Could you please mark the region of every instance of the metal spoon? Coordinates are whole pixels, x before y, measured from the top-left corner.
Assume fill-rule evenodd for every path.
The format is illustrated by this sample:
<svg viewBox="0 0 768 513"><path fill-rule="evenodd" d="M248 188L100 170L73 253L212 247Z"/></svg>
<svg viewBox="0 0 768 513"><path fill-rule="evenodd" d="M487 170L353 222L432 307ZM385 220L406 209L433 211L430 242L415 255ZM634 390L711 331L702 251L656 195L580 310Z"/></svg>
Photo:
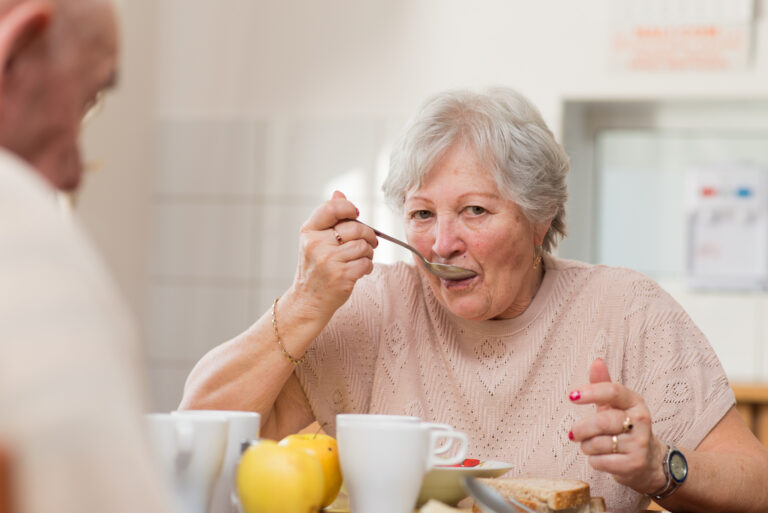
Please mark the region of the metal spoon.
<svg viewBox="0 0 768 513"><path fill-rule="evenodd" d="M517 513L519 512L508 503L510 503L526 513L536 513L534 510L524 505L511 496L507 497L504 496L491 487L481 483L471 476L463 476L461 480L463 488L484 511L488 511L496 513Z"/></svg>
<svg viewBox="0 0 768 513"><path fill-rule="evenodd" d="M429 262L414 248L408 244L384 233L360 221L354 220L357 222L372 229L377 236L399 245L411 251L419 257L427 271L440 278L451 280L461 280L470 278L476 276L477 273L471 270L456 266L445 264Z"/></svg>

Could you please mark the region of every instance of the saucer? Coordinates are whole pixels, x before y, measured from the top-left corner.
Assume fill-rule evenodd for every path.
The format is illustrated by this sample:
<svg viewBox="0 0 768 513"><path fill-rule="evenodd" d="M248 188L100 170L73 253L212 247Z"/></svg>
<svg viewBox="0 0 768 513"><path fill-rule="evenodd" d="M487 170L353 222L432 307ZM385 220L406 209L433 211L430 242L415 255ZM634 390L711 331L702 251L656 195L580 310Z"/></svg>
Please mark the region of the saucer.
<svg viewBox="0 0 768 513"><path fill-rule="evenodd" d="M461 477L465 476L480 477L498 477L508 472L514 467L507 463L495 461L481 461L477 466L467 467L435 466L424 476L417 505L420 506L430 499L435 499L449 505L455 505L468 495L461 486Z"/></svg>

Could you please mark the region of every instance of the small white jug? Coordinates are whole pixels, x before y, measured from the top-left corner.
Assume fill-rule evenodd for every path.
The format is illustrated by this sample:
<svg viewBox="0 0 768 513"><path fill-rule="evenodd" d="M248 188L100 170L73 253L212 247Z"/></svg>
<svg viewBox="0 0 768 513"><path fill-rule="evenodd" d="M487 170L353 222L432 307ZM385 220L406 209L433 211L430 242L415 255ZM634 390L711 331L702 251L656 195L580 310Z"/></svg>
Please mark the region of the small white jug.
<svg viewBox="0 0 768 513"><path fill-rule="evenodd" d="M241 448L243 443L259 438L260 428L260 413L253 412L222 410L178 410L171 413L175 415L202 418L224 419L228 424L228 434L226 450L224 460L219 478L214 488L212 500L209 509L209 513L239 513L239 502L236 497L235 484L236 470L241 454Z"/></svg>
<svg viewBox="0 0 768 513"><path fill-rule="evenodd" d="M161 470L173 492L183 513L207 513L213 490L222 467L227 440L228 422L222 418L179 416L166 413L154 413L145 416L150 444Z"/></svg>

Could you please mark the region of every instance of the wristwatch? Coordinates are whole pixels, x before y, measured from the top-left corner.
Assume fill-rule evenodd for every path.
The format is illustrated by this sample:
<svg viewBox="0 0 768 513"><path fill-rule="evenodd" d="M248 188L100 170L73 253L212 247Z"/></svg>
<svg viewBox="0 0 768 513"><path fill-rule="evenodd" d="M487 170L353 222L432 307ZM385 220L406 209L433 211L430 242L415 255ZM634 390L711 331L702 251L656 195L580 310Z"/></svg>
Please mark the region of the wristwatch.
<svg viewBox="0 0 768 513"><path fill-rule="evenodd" d="M676 447L664 441L668 448L667 454L663 462L663 470L667 480L665 485L661 490L648 495L652 498L657 501L668 497L677 490L677 489L686 479L688 475L688 465L685 456Z"/></svg>

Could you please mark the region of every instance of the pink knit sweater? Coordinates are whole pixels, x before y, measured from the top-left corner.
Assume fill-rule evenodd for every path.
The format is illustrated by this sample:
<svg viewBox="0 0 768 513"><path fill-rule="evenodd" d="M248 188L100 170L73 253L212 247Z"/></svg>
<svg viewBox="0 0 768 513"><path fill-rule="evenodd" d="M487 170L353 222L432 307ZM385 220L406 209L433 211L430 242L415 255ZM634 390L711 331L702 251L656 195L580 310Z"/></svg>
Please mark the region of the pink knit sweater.
<svg viewBox="0 0 768 513"><path fill-rule="evenodd" d="M574 478L590 482L592 494L605 497L609 511L628 512L643 508L649 501L632 490L616 483L610 475L593 471L576 443L570 442L567 434L576 420L595 410L593 406L574 406L568 399L568 392L588 382L588 367L597 356L605 359L612 377L643 396L652 414L654 434L682 448L695 448L735 402L723 369L707 341L682 308L653 281L637 272L546 257L544 282L528 309L515 319L492 321L465 321L442 307L414 266L402 263L391 266L377 265L373 274L359 281L349 301L340 308L307 353L309 360L296 371L317 420L334 435L336 413L361 412L416 415L428 421L448 423L468 434L470 441L469 457L504 461L515 465L509 475Z"/></svg>

